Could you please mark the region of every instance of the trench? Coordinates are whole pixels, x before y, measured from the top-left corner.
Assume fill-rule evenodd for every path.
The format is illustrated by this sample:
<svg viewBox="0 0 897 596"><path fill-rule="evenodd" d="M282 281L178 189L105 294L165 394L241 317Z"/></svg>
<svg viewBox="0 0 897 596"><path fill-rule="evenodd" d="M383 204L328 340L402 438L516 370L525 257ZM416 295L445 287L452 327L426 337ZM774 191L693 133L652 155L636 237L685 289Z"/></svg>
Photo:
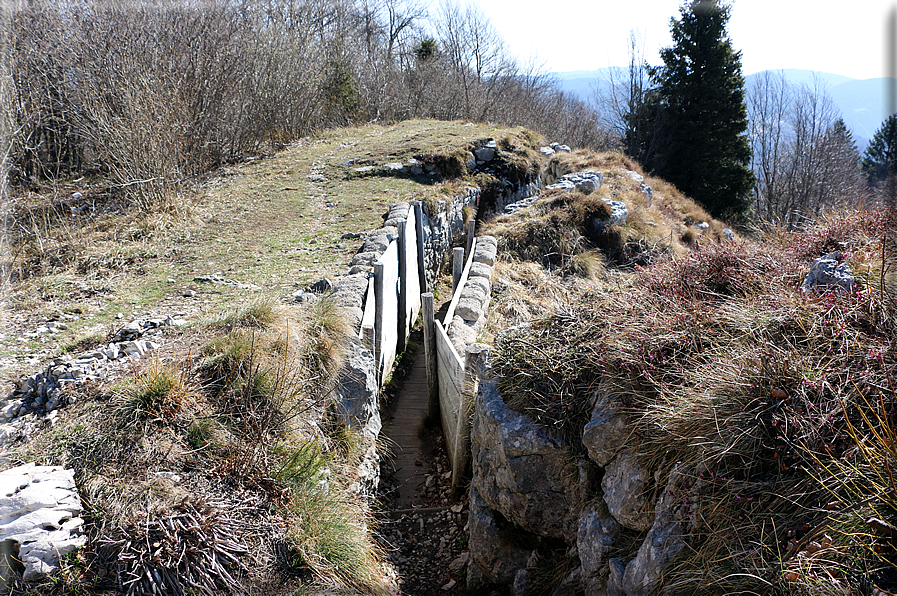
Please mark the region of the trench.
<svg viewBox="0 0 897 596"><path fill-rule="evenodd" d="M381 413L386 452L381 468L379 538L388 558L396 570L401 594L417 596L461 594L466 584L466 531L467 519L466 494L458 501L451 501L451 470L438 420L434 423L428 419L428 393L422 331L418 326L409 337L407 347L386 390ZM446 301L438 311L444 315L449 305Z"/></svg>

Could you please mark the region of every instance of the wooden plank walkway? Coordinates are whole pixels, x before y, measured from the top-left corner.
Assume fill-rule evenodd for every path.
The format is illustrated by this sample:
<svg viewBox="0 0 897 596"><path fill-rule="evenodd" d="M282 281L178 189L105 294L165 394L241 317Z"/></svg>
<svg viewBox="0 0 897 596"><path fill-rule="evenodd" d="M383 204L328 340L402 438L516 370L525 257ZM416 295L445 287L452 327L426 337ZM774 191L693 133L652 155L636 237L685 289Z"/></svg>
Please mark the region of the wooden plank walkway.
<svg viewBox="0 0 897 596"><path fill-rule="evenodd" d="M414 360L411 370L391 408L391 419L385 420L383 433L390 439L398 490L395 506L399 508L411 508L417 501L418 492L424 487L432 446L422 439L420 430L428 409L428 398L425 359L422 346L416 354L410 355Z"/></svg>

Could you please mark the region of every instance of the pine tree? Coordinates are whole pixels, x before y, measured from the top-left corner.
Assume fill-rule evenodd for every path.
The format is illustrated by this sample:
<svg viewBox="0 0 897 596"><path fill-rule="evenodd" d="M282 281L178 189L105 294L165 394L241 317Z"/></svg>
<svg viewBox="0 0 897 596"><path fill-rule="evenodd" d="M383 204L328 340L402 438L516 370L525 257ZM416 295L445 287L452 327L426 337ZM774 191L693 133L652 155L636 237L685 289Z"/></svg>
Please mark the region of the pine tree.
<svg viewBox="0 0 897 596"><path fill-rule="evenodd" d="M869 145L865 150L862 165L862 169L868 180L874 184L884 181L889 175L897 174L897 113L889 117L875 133Z"/></svg>
<svg viewBox="0 0 897 596"><path fill-rule="evenodd" d="M747 213L754 176L749 167L750 149L747 135L747 114L744 99L744 80L741 73L741 53L733 50L725 28L730 15L730 7L719 0L693 0L680 7L680 20L671 19L671 29L674 45L661 51L664 66L653 70L653 75L664 115L663 142L654 161L655 172L673 183L683 192L699 202L714 216L738 217Z"/></svg>

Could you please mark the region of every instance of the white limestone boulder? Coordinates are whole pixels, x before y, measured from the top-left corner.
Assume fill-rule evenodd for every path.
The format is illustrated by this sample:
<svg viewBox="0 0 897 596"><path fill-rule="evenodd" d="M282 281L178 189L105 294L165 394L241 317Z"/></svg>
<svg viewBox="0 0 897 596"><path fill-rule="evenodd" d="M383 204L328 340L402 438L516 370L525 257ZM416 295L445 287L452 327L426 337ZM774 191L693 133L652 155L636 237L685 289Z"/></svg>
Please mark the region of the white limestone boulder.
<svg viewBox="0 0 897 596"><path fill-rule="evenodd" d="M9 540L18 544L20 560L25 567L23 577L25 581L39 580L59 568L59 558L86 544L86 539L80 531L84 522L81 518L82 506L74 480L73 472L58 466L40 466L31 463L0 472L0 541Z"/></svg>

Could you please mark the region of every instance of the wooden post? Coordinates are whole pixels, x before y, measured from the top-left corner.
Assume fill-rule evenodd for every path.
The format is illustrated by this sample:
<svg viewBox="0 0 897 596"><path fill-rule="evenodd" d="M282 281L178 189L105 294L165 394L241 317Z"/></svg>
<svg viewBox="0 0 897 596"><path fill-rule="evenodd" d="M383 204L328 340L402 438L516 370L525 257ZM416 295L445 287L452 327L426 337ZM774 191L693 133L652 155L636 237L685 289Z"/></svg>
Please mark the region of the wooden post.
<svg viewBox="0 0 897 596"><path fill-rule="evenodd" d="M375 354L375 339L374 324L367 324L362 327L362 342L365 347L373 354Z"/></svg>
<svg viewBox="0 0 897 596"><path fill-rule="evenodd" d="M383 345L382 347L383 335L383 318L384 296L384 265L378 262L374 264L374 283L375 305L374 342L374 354L377 377L379 383L381 379L381 364Z"/></svg>
<svg viewBox="0 0 897 596"><path fill-rule="evenodd" d="M428 283L426 273L425 253L424 249L423 226L423 218L422 203L419 201L414 203L415 213L415 226L417 246L417 255L419 283L421 293L428 293Z"/></svg>
<svg viewBox="0 0 897 596"><path fill-rule="evenodd" d="M435 322L434 299L433 294L428 292L421 295L422 303L422 318L424 341L424 346L428 393L428 413L431 420L435 421L439 419L440 411L435 336Z"/></svg>
<svg viewBox="0 0 897 596"><path fill-rule="evenodd" d="M453 274L452 293L453 297L458 289L457 287L463 272L464 266L464 248L454 248L452 254L453 258L452 267Z"/></svg>
<svg viewBox="0 0 897 596"><path fill-rule="evenodd" d="M477 394L479 378L491 350L489 345L475 343L467 347L465 367L465 390L461 397L460 410L457 424L456 443L452 465L452 478L451 493L453 499L458 499L463 488L462 481L466 476L471 456L470 438L471 432L471 418Z"/></svg>
<svg viewBox="0 0 897 596"><path fill-rule="evenodd" d="M475 230L476 222L473 218L468 221L466 244L465 258L469 257L470 254L473 247L473 243L475 235Z"/></svg>
<svg viewBox="0 0 897 596"><path fill-rule="evenodd" d="M408 290L407 251L406 221L400 221L398 224L398 267L399 285L397 326L398 326L396 353L400 354L404 352L406 345L408 324L407 299Z"/></svg>

